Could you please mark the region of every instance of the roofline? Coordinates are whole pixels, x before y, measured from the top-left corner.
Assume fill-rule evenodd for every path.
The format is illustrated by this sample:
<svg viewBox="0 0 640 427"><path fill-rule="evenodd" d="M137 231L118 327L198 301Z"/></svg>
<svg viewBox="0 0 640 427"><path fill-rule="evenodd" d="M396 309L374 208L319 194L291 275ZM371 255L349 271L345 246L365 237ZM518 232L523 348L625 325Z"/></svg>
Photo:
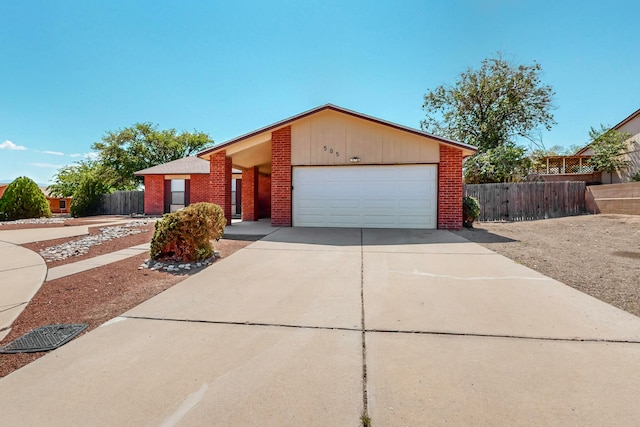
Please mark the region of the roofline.
<svg viewBox="0 0 640 427"><path fill-rule="evenodd" d="M613 127L612 129L618 130L621 127L638 116L640 116L640 108L633 113L614 126Z"/></svg>
<svg viewBox="0 0 640 427"><path fill-rule="evenodd" d="M325 104L264 127L227 141L221 144L204 150L195 155L199 157L225 148L233 144L265 132L271 131L289 124L293 122L314 114L324 110L330 110L353 116L354 117L366 120L420 136L432 138L440 142L460 148L472 151L477 151L477 148L471 145L451 140L425 132L412 128L384 120L350 110L331 104Z"/></svg>
<svg viewBox="0 0 640 427"><path fill-rule="evenodd" d="M632 120L639 116L640 116L640 108L633 113L611 128L611 129L616 130L617 130ZM592 143L591 142L576 152L576 155L590 148Z"/></svg>

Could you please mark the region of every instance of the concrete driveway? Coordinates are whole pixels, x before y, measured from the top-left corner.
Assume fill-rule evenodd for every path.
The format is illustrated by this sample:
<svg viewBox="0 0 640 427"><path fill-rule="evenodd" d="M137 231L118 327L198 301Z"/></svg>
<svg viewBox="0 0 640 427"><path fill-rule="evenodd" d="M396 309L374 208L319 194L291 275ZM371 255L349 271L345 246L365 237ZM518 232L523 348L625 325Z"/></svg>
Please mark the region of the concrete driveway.
<svg viewBox="0 0 640 427"><path fill-rule="evenodd" d="M637 425L640 421L640 319L581 293L446 231L427 231L283 228L54 352L0 380L0 414L7 425L195 425L357 426L363 413L369 414L372 426L437 425Z"/></svg>

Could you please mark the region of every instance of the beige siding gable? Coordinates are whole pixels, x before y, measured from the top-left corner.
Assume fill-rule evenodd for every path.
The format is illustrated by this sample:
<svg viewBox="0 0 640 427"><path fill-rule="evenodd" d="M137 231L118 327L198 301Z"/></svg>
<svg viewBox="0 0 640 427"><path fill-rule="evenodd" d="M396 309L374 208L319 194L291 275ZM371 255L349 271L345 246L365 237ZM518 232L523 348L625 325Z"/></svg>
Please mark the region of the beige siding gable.
<svg viewBox="0 0 640 427"><path fill-rule="evenodd" d="M349 158L356 157L360 158L360 164L439 163L439 145L438 141L416 135L383 125L333 111L326 110L292 123L292 165L331 165L352 164Z"/></svg>

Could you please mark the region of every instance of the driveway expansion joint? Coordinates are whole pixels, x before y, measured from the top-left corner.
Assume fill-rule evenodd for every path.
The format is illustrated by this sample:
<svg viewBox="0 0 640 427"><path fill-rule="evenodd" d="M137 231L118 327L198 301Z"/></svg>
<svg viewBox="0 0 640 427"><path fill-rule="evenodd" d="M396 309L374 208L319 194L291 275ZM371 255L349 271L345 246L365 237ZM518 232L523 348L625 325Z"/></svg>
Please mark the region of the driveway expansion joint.
<svg viewBox="0 0 640 427"><path fill-rule="evenodd" d="M258 322L224 321L205 320L197 319L187 319L169 318L145 316L129 316L123 315L118 317L126 319L141 320L168 321L171 322L196 323L218 325L251 326L275 327L280 328L299 329L322 330L341 331L358 332L362 332L361 328L337 327L322 326L300 325L282 324Z"/></svg>
<svg viewBox="0 0 640 427"><path fill-rule="evenodd" d="M362 419L369 419L368 400L367 372L366 353L366 332L365 315L364 292L364 258L363 229L360 229L360 251L361 261L360 279L361 313L361 325L362 347L362 363L363 395L363 412Z"/></svg>
<svg viewBox="0 0 640 427"><path fill-rule="evenodd" d="M6 268L7 269L0 270L2 272L16 271L19 270L26 269L34 267L38 267L43 264L37 263L39 264L34 264L26 265L18 267Z"/></svg>
<svg viewBox="0 0 640 427"><path fill-rule="evenodd" d="M17 307L24 305L25 305L30 301L24 301L26 302L21 302L5 306L0 307L0 313L11 310ZM4 330L5 329L0 329L0 330Z"/></svg>
<svg viewBox="0 0 640 427"><path fill-rule="evenodd" d="M392 330L378 329L367 329L365 333L381 333L398 334L433 335L463 337L498 338L522 340L544 341L567 342L586 342L603 343L626 344L640 344L640 340L622 340L608 339L586 338L578 338L542 337L496 334L466 333L428 331Z"/></svg>

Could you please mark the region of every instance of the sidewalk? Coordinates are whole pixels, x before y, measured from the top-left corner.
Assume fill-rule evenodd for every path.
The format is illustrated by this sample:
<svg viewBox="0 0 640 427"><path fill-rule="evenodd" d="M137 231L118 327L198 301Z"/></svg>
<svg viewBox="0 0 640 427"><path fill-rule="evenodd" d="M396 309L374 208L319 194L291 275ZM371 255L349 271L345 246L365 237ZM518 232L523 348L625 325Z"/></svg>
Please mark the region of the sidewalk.
<svg viewBox="0 0 640 427"><path fill-rule="evenodd" d="M64 277L109 264L144 253L150 249L150 243L145 243L117 251L107 254L81 260L76 262L63 265L49 269L46 276L46 282Z"/></svg>
<svg viewBox="0 0 640 427"><path fill-rule="evenodd" d="M12 324L41 286L47 273L46 263L39 255L32 251L8 242L0 241L0 341L9 333Z"/></svg>

